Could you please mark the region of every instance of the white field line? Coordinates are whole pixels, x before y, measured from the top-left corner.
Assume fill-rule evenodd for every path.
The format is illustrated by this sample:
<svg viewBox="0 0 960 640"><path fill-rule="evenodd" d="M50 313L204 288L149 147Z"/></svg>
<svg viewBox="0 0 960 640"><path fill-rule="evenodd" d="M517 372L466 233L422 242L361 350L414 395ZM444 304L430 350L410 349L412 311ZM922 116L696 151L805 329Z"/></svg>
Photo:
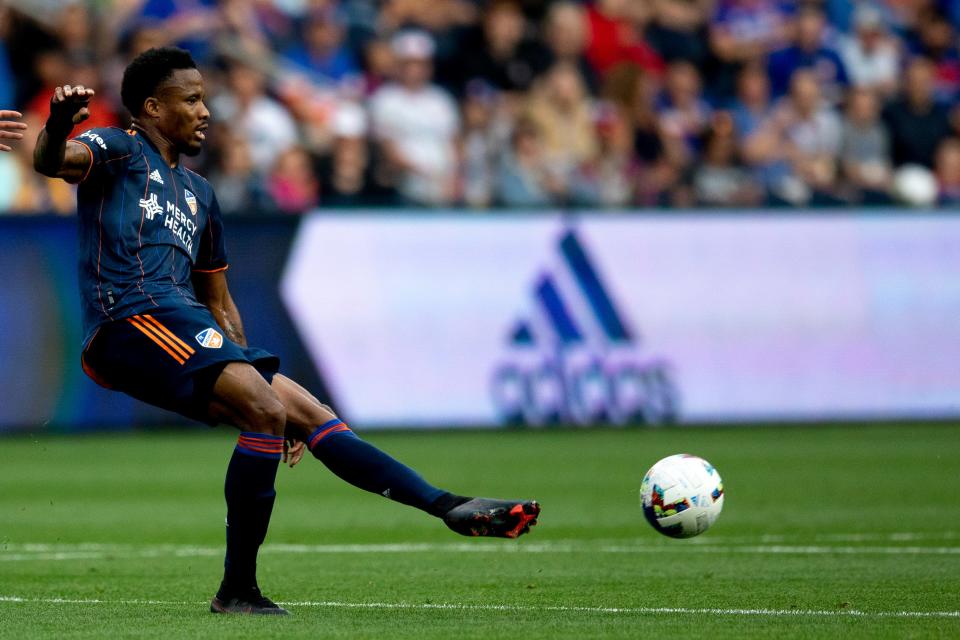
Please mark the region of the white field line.
<svg viewBox="0 0 960 640"><path fill-rule="evenodd" d="M516 612L566 612L600 614L691 615L776 617L837 617L926 619L937 618L960 619L960 611L884 611L792 609L691 608L679 607L618 607L509 605L505 604L419 603L355 602L328 601L281 602L283 606L296 607L392 610L430 610ZM203 606L207 604L183 601L86 599L78 598L32 598L16 596L0 596L0 603L110 605Z"/></svg>
<svg viewBox="0 0 960 640"><path fill-rule="evenodd" d="M789 545L693 545L678 541L673 544L656 543L604 544L563 541L512 544L466 543L331 544L327 545L267 544L260 551L264 554L297 554L301 555L344 554L467 553L558 554L592 553L611 554L668 554L677 552L728 555L735 554L802 555L903 555L960 556L960 546L908 546L886 545L881 546ZM74 545L64 544L10 544L0 547L0 562L94 560L136 558L217 557L223 554L223 547L160 544L156 545L135 545L87 543Z"/></svg>

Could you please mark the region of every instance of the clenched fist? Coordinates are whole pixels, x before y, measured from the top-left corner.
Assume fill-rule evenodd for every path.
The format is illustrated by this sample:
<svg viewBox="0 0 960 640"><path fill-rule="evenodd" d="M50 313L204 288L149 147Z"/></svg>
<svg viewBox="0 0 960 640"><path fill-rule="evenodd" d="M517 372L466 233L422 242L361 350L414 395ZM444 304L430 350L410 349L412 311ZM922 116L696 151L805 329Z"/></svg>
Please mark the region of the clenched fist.
<svg viewBox="0 0 960 640"><path fill-rule="evenodd" d="M19 132L28 128L25 123L17 122L7 119L23 117L21 113L11 110L0 110L0 140L5 139L18 140L23 138L23 133ZM7 152L13 150L10 146L0 143L0 151Z"/></svg>

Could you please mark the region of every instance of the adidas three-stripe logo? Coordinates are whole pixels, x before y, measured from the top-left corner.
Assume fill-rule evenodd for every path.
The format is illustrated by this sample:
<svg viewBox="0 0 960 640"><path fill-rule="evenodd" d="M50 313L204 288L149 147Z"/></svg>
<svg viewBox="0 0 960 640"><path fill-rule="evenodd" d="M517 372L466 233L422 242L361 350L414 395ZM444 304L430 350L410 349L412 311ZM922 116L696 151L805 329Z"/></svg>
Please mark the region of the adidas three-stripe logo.
<svg viewBox="0 0 960 640"><path fill-rule="evenodd" d="M149 175L149 179L161 185L165 184L158 170L154 169Z"/></svg>

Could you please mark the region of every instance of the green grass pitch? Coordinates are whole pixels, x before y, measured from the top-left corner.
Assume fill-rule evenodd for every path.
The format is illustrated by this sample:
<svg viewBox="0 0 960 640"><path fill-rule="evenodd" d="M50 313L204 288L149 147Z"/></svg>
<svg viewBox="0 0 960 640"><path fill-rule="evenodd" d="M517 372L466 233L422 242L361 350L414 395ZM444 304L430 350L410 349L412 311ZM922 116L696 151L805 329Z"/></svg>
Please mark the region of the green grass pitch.
<svg viewBox="0 0 960 640"><path fill-rule="evenodd" d="M222 481L234 437L227 429L123 435L16 437L0 439L0 638L525 638L960 638L960 426L898 426L595 430L369 434L369 439L422 471L433 482L464 493L538 498L545 507L539 527L519 541L460 538L428 516L344 485L310 457L295 469L280 469L274 519L260 562L261 587L295 614L287 619L224 618L205 612L222 567L223 516ZM708 458L723 474L727 495L724 512L713 530L694 540L678 541L662 538L643 521L636 494L643 472L659 458L682 451Z"/></svg>

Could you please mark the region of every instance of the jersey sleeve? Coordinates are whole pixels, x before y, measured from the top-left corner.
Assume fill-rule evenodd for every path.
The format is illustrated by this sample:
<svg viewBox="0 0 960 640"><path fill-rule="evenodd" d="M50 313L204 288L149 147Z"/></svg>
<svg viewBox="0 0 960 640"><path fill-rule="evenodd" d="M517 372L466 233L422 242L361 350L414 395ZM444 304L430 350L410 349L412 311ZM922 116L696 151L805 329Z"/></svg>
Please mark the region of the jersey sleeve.
<svg viewBox="0 0 960 640"><path fill-rule="evenodd" d="M221 211L216 196L211 192L208 219L200 240L196 262L193 267L193 272L210 273L226 270L228 263L223 232L223 223Z"/></svg>
<svg viewBox="0 0 960 640"><path fill-rule="evenodd" d="M100 175L116 175L126 166L133 154L134 147L136 143L132 135L119 128L110 127L89 129L71 140L82 145L90 155L91 163L86 174L81 181Z"/></svg>

